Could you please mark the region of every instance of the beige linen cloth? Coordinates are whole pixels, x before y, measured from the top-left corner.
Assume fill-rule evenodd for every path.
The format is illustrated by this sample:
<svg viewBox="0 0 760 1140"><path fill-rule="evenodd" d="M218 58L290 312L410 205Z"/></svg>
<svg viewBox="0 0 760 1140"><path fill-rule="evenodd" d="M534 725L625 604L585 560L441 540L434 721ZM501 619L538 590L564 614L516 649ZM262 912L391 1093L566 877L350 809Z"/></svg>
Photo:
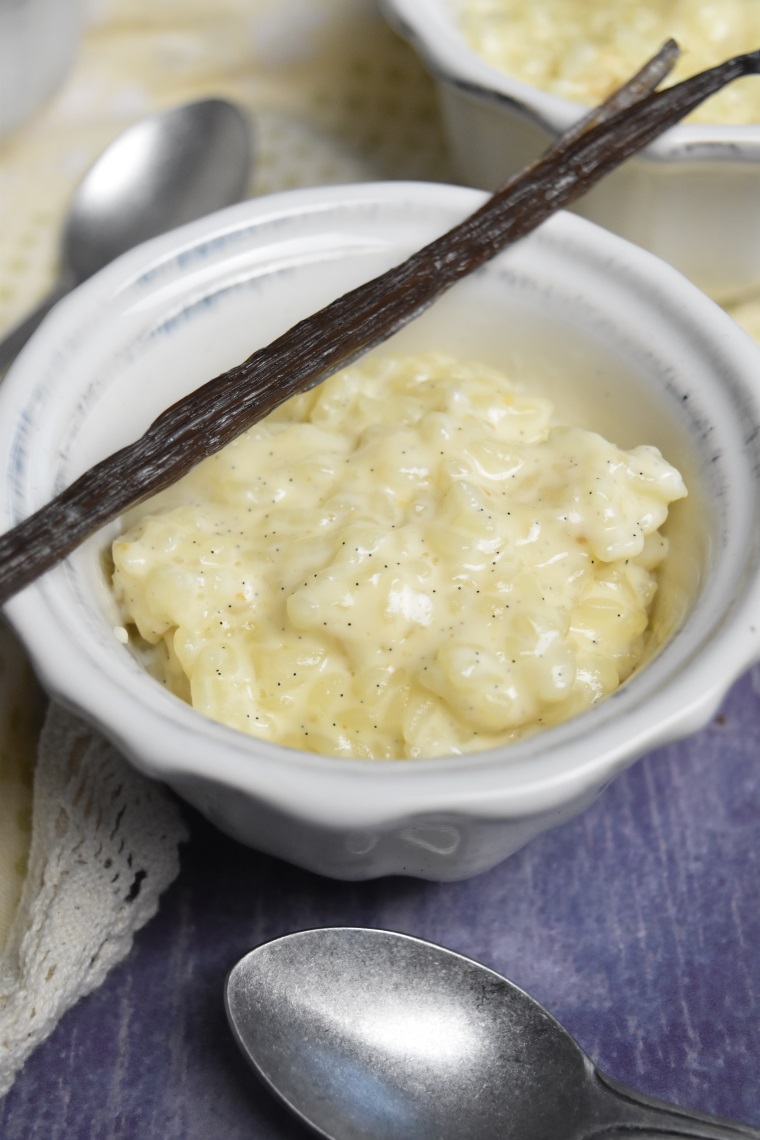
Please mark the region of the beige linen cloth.
<svg viewBox="0 0 760 1140"><path fill-rule="evenodd" d="M241 101L253 115L256 158L249 193L260 194L297 186L391 178L452 180L432 83L410 49L387 29L368 0L90 0L78 64L53 101L0 148L0 334L30 310L54 280L60 220L76 182L106 144L134 120L156 109L206 95L222 95ZM0 1095L8 1089L25 1059L75 1001L101 983L109 969L129 952L135 931L156 912L160 894L178 873L178 848L186 833L174 801L162 788L139 775L105 741L64 709L46 704L17 641L0 622ZM760 302L745 304L734 316L760 339Z"/></svg>

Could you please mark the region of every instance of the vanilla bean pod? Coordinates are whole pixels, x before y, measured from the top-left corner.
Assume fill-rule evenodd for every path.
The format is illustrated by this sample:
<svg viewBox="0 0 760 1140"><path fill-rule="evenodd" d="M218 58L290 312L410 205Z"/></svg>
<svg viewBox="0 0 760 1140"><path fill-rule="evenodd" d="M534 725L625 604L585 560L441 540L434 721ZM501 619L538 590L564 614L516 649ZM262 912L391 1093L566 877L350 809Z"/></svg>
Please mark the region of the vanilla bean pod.
<svg viewBox="0 0 760 1140"><path fill-rule="evenodd" d="M92 467L52 501L0 537L0 605L72 551L83 539L136 503L172 483L209 454L213 454L292 395L312 387L384 341L426 309L451 286L536 227L551 214L577 200L597 182L735 78L760 72L760 51L744 54L659 92L651 89L671 67L677 49L671 42L623 88L566 133L541 158L512 179L466 219L398 265L311 315L237 366L211 380L161 414L139 439Z"/></svg>

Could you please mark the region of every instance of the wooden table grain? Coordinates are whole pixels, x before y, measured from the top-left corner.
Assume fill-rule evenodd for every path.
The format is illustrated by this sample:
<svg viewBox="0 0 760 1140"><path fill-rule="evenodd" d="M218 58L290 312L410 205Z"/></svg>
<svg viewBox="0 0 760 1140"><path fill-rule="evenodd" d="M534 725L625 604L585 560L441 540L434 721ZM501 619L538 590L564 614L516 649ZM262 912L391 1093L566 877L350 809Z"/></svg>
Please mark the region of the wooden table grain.
<svg viewBox="0 0 760 1140"><path fill-rule="evenodd" d="M222 990L226 973L239 956L262 941L295 929L336 924L387 927L434 940L482 961L513 979L552 1011L605 1071L643 1092L760 1126L760 672L744 677L730 692L719 715L698 735L650 754L614 782L585 814L537 840L491 871L463 883L432 884L399 877L354 884L326 880L235 844L188 808L191 839L183 849L181 875L163 898L158 916L141 931L130 956L97 991L74 1007L29 1061L0 1106L2 1140L302 1140L308 1134L261 1088L234 1046L223 1013Z"/></svg>

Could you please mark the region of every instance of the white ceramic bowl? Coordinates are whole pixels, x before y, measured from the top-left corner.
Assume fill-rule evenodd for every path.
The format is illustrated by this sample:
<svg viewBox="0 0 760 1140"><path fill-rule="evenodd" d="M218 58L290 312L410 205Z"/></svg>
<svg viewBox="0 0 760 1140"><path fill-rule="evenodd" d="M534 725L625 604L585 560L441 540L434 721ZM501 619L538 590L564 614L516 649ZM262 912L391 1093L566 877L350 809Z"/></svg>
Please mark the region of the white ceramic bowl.
<svg viewBox="0 0 760 1140"><path fill-rule="evenodd" d="M59 87L74 64L79 47L84 16L82 0L0 0L0 139L26 122Z"/></svg>
<svg viewBox="0 0 760 1140"><path fill-rule="evenodd" d="M613 776L654 746L701 728L733 680L760 655L760 484L760 351L726 314L668 265L583 219L562 213L463 282L398 335L398 348L445 348L535 377L536 387L553 397L566 423L581 420L624 446L653 443L686 474L691 496L674 505L669 527L675 550L661 593L661 620L680 627L663 650L612 697L578 718L521 744L460 758L372 763L322 757L263 743L203 718L156 683L113 631L119 622L99 558L116 527L95 535L64 563L8 602L7 611L50 692L102 728L141 770L164 781L237 839L329 876L358 879L396 872L439 880L469 876L497 863L537 834L586 807ZM445 185L392 183L300 191L253 200L148 243L114 263L59 305L31 341L0 388L0 527L19 521L97 460L135 437L169 403L245 356L323 304L400 260L481 204L483 192Z"/></svg>
<svg viewBox="0 0 760 1140"><path fill-rule="evenodd" d="M578 212L665 258L722 304L760 289L760 124L746 126L680 125L670 130L596 187L576 207ZM452 0L380 0L380 7L393 26L410 41L436 79L452 153L462 179L470 185L493 189L535 159L555 138L585 113L586 108L528 85L486 63L466 42L457 27Z"/></svg>

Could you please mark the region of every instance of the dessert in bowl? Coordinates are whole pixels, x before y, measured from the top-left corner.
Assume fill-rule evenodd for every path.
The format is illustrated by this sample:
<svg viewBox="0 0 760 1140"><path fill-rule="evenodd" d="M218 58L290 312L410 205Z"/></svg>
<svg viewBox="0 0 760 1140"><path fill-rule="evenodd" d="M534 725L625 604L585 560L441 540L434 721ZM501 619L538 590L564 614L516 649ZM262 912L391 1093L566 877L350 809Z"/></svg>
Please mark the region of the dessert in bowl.
<svg viewBox="0 0 760 1140"><path fill-rule="evenodd" d="M667 264L580 217L561 213L458 284L374 354L400 357L430 352L481 363L517 379L531 398L551 401L558 422L596 433L623 449L655 447L684 478L688 496L674 495L663 531L670 548L660 567L645 656L625 683L578 715L520 740L454 754L376 760L326 754L242 732L202 714L151 674L113 593L111 552L124 527L120 521L94 534L65 561L9 601L5 608L50 692L99 727L146 774L164 781L235 838L323 874L357 879L398 872L433 879L463 878L492 866L537 834L585 808L614 775L650 748L699 729L712 715L730 683L760 655L758 630L759 574L760 350L723 311ZM19 358L0 393L0 455L5 529L27 516L93 464L138 436L163 409L338 296L399 262L472 211L485 195L463 187L394 183L296 191L244 203L148 243L114 263L58 307Z"/></svg>
<svg viewBox="0 0 760 1140"><path fill-rule="evenodd" d="M622 78L627 78L669 36L694 36L682 43L685 71L691 73L717 60L704 57L696 36L706 36L705 19L716 22L710 45L719 58L760 47L756 6L751 0L705 7L688 20L689 0L665 6L620 3L602 9L573 0L556 0L550 7L520 5L507 0L486 5L478 0L379 0L387 19L413 46L435 78L454 160L464 182L492 190L534 160ZM760 290L760 222L756 205L760 188L760 115L753 117L760 102L760 81L744 78L704 104L695 117L673 127L590 192L574 209L666 259L722 304ZM625 32L614 39L616 18ZM551 19L567 10L565 22Z"/></svg>

